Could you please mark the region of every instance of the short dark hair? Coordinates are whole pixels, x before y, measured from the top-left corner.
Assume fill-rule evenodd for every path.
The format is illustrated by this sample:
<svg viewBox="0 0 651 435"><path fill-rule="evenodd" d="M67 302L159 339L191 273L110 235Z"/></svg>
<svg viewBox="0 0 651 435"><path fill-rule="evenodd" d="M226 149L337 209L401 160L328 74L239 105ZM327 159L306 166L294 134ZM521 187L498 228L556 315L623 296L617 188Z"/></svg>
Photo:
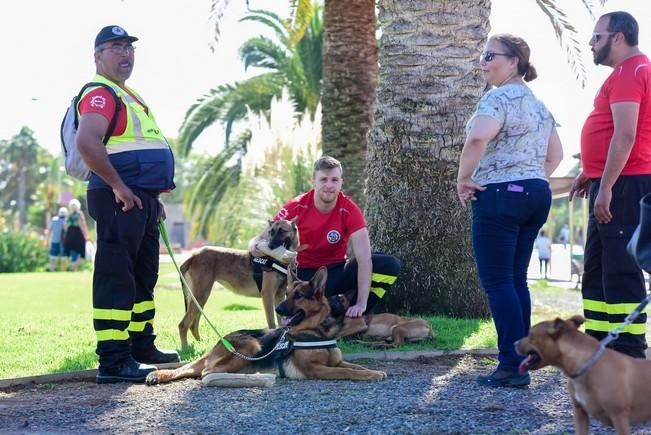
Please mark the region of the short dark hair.
<svg viewBox="0 0 651 435"><path fill-rule="evenodd" d="M624 36L626 43L630 46L638 46L638 39L639 27L637 22L631 14L623 11L617 11L615 12L611 12L603 15L602 18L609 18L607 29L610 32L621 32Z"/></svg>
<svg viewBox="0 0 651 435"><path fill-rule="evenodd" d="M329 170L337 168L341 169L342 174L343 176L343 169L341 164L338 160L333 157L327 155L323 155L318 159L314 162L313 169L313 175L320 170Z"/></svg>

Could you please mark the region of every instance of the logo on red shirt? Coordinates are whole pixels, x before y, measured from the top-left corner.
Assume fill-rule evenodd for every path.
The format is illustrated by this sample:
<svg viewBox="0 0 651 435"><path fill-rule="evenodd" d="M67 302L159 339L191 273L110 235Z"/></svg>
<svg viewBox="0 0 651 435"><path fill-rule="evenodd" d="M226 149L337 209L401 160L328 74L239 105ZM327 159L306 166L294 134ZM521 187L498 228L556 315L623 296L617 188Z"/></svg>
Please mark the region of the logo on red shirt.
<svg viewBox="0 0 651 435"><path fill-rule="evenodd" d="M332 230L327 233L327 241L331 244L336 244L341 238L341 236L339 232L335 230Z"/></svg>
<svg viewBox="0 0 651 435"><path fill-rule="evenodd" d="M97 107L101 109L105 108L106 104L106 100L104 96L99 95L95 95L91 97L90 104L91 107Z"/></svg>
<svg viewBox="0 0 651 435"><path fill-rule="evenodd" d="M288 216L288 210L284 207L280 209L277 215L278 215L279 218L284 219Z"/></svg>

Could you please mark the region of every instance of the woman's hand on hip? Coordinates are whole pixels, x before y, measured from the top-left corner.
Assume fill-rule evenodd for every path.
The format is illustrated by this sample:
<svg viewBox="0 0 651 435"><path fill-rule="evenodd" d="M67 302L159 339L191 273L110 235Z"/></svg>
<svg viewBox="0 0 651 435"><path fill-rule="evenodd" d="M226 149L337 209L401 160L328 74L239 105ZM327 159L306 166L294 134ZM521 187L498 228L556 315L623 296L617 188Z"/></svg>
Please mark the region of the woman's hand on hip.
<svg viewBox="0 0 651 435"><path fill-rule="evenodd" d="M457 192L458 198L462 207L466 207L466 201L472 201L476 200L475 193L478 191L482 191L486 189L486 188L476 183L469 178L467 179L461 179L457 180Z"/></svg>

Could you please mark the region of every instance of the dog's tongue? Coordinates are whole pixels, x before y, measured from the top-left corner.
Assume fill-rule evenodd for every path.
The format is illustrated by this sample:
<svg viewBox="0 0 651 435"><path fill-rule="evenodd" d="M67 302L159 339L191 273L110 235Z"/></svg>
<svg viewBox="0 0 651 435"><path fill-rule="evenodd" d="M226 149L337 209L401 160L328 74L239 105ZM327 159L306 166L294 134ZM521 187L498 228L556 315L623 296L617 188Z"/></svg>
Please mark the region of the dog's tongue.
<svg viewBox="0 0 651 435"><path fill-rule="evenodd" d="M530 359L533 357L530 355L529 355L520 363L518 370L520 375L523 375L528 371L530 363Z"/></svg>

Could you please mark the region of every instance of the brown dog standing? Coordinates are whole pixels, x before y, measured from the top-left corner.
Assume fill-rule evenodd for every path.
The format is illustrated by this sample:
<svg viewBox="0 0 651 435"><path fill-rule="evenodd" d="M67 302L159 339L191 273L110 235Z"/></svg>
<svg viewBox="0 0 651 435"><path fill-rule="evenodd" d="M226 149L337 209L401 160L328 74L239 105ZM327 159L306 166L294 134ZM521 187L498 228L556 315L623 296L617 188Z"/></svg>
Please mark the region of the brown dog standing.
<svg viewBox="0 0 651 435"><path fill-rule="evenodd" d="M586 371L582 369L599 348L599 343L596 339L581 332L577 328L585 322L582 316L574 316L568 320L557 319L540 323L531 328L529 335L516 343L516 349L519 354L528 356L521 365L521 371L538 369L548 365L559 367L568 378L568 389L573 405L573 415L576 434L587 434L589 427L589 415L610 426L615 428L618 434L629 434L631 425L651 420L651 361L633 358L606 348L604 352Z"/></svg>
<svg viewBox="0 0 651 435"><path fill-rule="evenodd" d="M323 267L318 270L310 281L294 281L288 285L287 297L277 308L277 312L287 320L285 328L266 330L243 330L230 333L225 337L239 353L253 358L266 356L258 361L249 361L228 351L221 341L210 351L199 359L174 370L159 370L149 373L146 379L148 385L169 382L177 379L203 377L212 373L237 373L278 372L292 379L322 379L379 380L386 378L386 373L343 361L341 352L336 344L325 347L305 347L298 344L320 343L336 337L343 323L343 316L339 316L339 322L323 322L330 317L330 307L324 295L325 284L327 279L327 268ZM270 352L282 336L284 331L289 339L288 351L280 350Z"/></svg>
<svg viewBox="0 0 651 435"><path fill-rule="evenodd" d="M219 247L207 246L198 250L182 264L180 269L191 288L193 294L202 308L206 305L215 281L236 294L254 297L262 297L265 314L269 328L276 328L274 308L284 297L286 286L286 275L277 271L263 271L262 288L259 290L253 275L252 258L249 251ZM282 246L291 251L297 251L299 243L299 237L295 221L281 220L270 222L268 229L269 248L273 249L278 246ZM186 312L178 326L182 347L187 347L187 333L189 328L196 340L200 340L199 330L200 312L193 301L188 297L184 287L184 292Z"/></svg>

